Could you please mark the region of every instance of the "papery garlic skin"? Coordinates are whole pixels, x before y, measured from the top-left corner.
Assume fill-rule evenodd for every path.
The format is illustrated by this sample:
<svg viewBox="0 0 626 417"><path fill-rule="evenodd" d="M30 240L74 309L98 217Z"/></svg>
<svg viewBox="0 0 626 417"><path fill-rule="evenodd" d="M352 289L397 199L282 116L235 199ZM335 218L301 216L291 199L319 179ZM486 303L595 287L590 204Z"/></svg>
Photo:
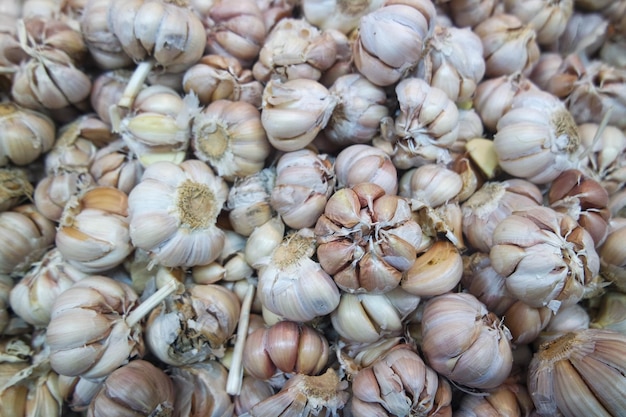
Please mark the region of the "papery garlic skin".
<svg viewBox="0 0 626 417"><path fill-rule="evenodd" d="M626 334L626 294L615 291L607 291L600 299L599 308L597 312L591 320L589 327L593 328L610 330L625 334Z"/></svg>
<svg viewBox="0 0 626 417"><path fill-rule="evenodd" d="M594 291L600 267L600 261L591 235L567 215L555 211L547 207L538 206L528 208L515 212L497 225L493 234L493 245L490 251L490 258L494 269L500 274L506 277L506 286L510 293L519 299L534 307L546 306L556 312L562 304L567 305L576 303L588 294Z"/></svg>
<svg viewBox="0 0 626 417"><path fill-rule="evenodd" d="M249 412L252 407L264 400L274 395L274 390L269 383L250 376L243 376L241 393L234 398L234 409L235 415L243 415Z"/></svg>
<svg viewBox="0 0 626 417"><path fill-rule="evenodd" d="M603 244L599 247L598 252L600 256L601 268L602 275L609 281L613 283L616 287L622 291L626 291L626 274L624 270L624 265L626 265L626 253L624 250L623 240L626 235L626 219L619 217L615 217L609 224L610 226L608 235Z"/></svg>
<svg viewBox="0 0 626 417"><path fill-rule="evenodd" d="M373 183L378 185L384 189L387 194L396 194L398 189L397 169L392 162L390 157L383 151L370 145L362 144L355 144L347 147L340 151L335 161L335 171L337 178L337 185L340 187L351 187L361 183Z"/></svg>
<svg viewBox="0 0 626 417"><path fill-rule="evenodd" d="M567 21L564 32L559 37L555 43L558 47L559 52L564 56L573 53L581 51L588 56L594 55L606 42L608 35L608 30L609 22L598 13L585 13L575 10L571 16Z"/></svg>
<svg viewBox="0 0 626 417"><path fill-rule="evenodd" d="M88 189L96 185L94 178L83 168L79 169L59 169L43 178L38 182L35 188L33 197L35 205L40 212L49 219L53 221L58 222L62 216L64 208L69 201Z"/></svg>
<svg viewBox="0 0 626 417"><path fill-rule="evenodd" d="M228 196L228 188L224 180L216 176L206 164L197 160L187 160L178 165L164 161L154 163L145 170L141 181L130 193L128 199L128 208L131 240L134 245L149 252L154 262L169 267L202 265L210 263L218 257L224 244L224 234L214 223Z"/></svg>
<svg viewBox="0 0 626 417"><path fill-rule="evenodd" d="M498 0L450 0L450 15L457 27L474 27L497 12L501 5Z"/></svg>
<svg viewBox="0 0 626 417"><path fill-rule="evenodd" d="M451 293L435 297L426 303L422 319L422 349L429 365L436 371L454 382L468 387L485 389L497 387L507 378L512 367L512 354L510 342L511 335L494 314L489 312L473 295L464 293Z"/></svg>
<svg viewBox="0 0 626 417"><path fill-rule="evenodd" d="M526 416L533 415L534 406L525 385L520 383L505 383L487 393L467 393L462 396L458 407L454 413L454 417L479 417L484 415L503 416Z"/></svg>

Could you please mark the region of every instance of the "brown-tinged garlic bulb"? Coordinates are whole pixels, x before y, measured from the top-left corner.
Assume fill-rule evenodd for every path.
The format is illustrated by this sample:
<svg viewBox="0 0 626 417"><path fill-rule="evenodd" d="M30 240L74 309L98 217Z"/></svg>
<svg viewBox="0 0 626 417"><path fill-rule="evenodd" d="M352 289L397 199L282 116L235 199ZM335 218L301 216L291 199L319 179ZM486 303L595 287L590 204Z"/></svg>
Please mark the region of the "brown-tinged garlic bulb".
<svg viewBox="0 0 626 417"><path fill-rule="evenodd" d="M585 415L614 416L624 414L626 407L624 392L626 391L626 380L624 375L626 352L626 336L612 331L596 329L590 329L569 333L557 339L542 344L529 365L528 388L537 411L540 415L572 417Z"/></svg>
<svg viewBox="0 0 626 417"><path fill-rule="evenodd" d="M483 57L483 46L480 38L470 28L461 28L436 26L432 37L428 39L426 47L426 56L419 62L416 72L417 76L427 81L432 87L436 87L444 91L451 100L458 103L464 103L471 102L477 85L482 79L485 73L485 61Z"/></svg>
<svg viewBox="0 0 626 417"><path fill-rule="evenodd" d="M12 310L26 322L36 326L44 326L48 324L54 302L58 295L70 287L76 282L86 277L88 275L65 262L58 248L53 248L46 253L40 261L33 263L31 268L16 284L11 291L10 300Z"/></svg>
<svg viewBox="0 0 626 417"><path fill-rule="evenodd" d="M490 260L495 271L506 277L506 286L511 294L533 307L547 307L555 312L562 306L574 304L596 290L600 261L591 235L568 215L557 212L548 207L538 206L517 211L499 223L493 232L493 245L490 251Z"/></svg>
<svg viewBox="0 0 626 417"><path fill-rule="evenodd" d="M333 166L327 155L314 152L308 149L303 149L298 151L288 152L280 157L276 166L276 176L275 183L270 196L270 203L272 207L281 217L285 224L292 228L297 229L314 226L323 212L327 201L334 190L335 178Z"/></svg>
<svg viewBox="0 0 626 417"><path fill-rule="evenodd" d="M515 211L528 207L542 205L543 197L537 186L525 180L515 178L499 182L490 182L486 183L462 204L463 216L463 232L471 247L485 253L489 252L493 244L493 232L497 225Z"/></svg>
<svg viewBox="0 0 626 417"><path fill-rule="evenodd" d="M55 241L59 250L68 263L80 270L89 273L96 273L103 272L121 264L133 249L129 232L128 203L128 196L120 190L110 187L94 187L83 191L80 195L71 197L66 206L60 219Z"/></svg>
<svg viewBox="0 0 626 417"><path fill-rule="evenodd" d="M181 417L194 417L198 416L213 417L228 416L232 415L235 405L226 391L227 370L217 361L210 360L199 363L183 366L170 367L170 377L173 382L175 391L174 414Z"/></svg>
<svg viewBox="0 0 626 417"><path fill-rule="evenodd" d="M398 83L395 89L400 108L400 112L394 121L390 141L396 141L392 158L396 167L406 169L434 161L438 162L447 163L452 160L448 149L457 139L459 127L459 119L458 110L455 104L444 91L436 87L432 87L424 80L417 78L407 78Z"/></svg>
<svg viewBox="0 0 626 417"><path fill-rule="evenodd" d="M80 280L58 296L54 303L46 334L46 341L50 348L50 363L53 370L62 375L73 376L80 376L91 379L103 378L131 358L143 356L144 350L141 328L137 323L127 323L126 316L136 306L138 299L137 294L127 285L107 277L94 275Z"/></svg>
<svg viewBox="0 0 626 417"><path fill-rule="evenodd" d="M396 416L404 416L417 415L428 416L449 415L451 411L452 390L448 382L426 365L417 353L408 344L401 344L393 348L378 359L370 366L359 371L355 376L352 382L353 397L351 401L351 413L356 417L391 415Z"/></svg>
<svg viewBox="0 0 626 417"><path fill-rule="evenodd" d="M358 294L342 293L338 308L331 313L331 320L335 331L346 341L365 343L377 342L383 338L401 334L404 328L404 320L416 310L420 302L420 297L409 293L399 287L383 294L372 294L364 293Z"/></svg>
<svg viewBox="0 0 626 417"><path fill-rule="evenodd" d="M599 13L583 13L575 10L571 16L567 21L564 32L561 34L555 43L561 55L566 56L573 53L577 53L581 52L588 56L592 56L607 42L609 22Z"/></svg>
<svg viewBox="0 0 626 417"><path fill-rule="evenodd" d="M252 407L275 394L274 390L268 381L264 381L247 375L243 377L241 392L234 399L234 411L235 415L241 416L249 412Z"/></svg>
<svg viewBox="0 0 626 417"><path fill-rule="evenodd" d="M218 175L229 181L259 172L265 166L265 160L270 152L270 146L261 122L261 113L251 104L240 101L218 100L212 102L194 117L192 129L191 145L196 158L208 163Z"/></svg>
<svg viewBox="0 0 626 417"><path fill-rule="evenodd" d="M553 180L563 171L578 166L582 149L577 127L572 116L560 100L548 93L537 91L531 91L517 95L514 99L510 110L497 122L497 131L494 137L494 148L497 154L499 164L504 171L510 174L537 184L544 184Z"/></svg>
<svg viewBox="0 0 626 417"><path fill-rule="evenodd" d="M56 232L54 223L38 212L34 205L26 204L15 207L8 211L0 212L0 260L0 274L8 274L26 272L33 262L38 261L54 242Z"/></svg>
<svg viewBox="0 0 626 417"><path fill-rule="evenodd" d="M0 212L8 210L17 205L32 197L34 189L30 182L25 169L17 168L0 168Z"/></svg>
<svg viewBox="0 0 626 417"><path fill-rule="evenodd" d="M37 111L28 109L11 102L7 102L0 105L0 166L5 166L10 163L21 166L29 164L36 160L39 156L50 150L55 140L55 126L53 121L47 116Z"/></svg>
<svg viewBox="0 0 626 417"><path fill-rule="evenodd" d="M519 94L529 90L538 90L538 87L520 72L517 72L510 75L504 75L495 78L485 79L478 84L473 101L474 107L478 113L486 128L491 131L495 131L499 120L511 107L513 99Z"/></svg>
<svg viewBox="0 0 626 417"><path fill-rule="evenodd" d="M607 237L603 244L599 247L598 252L600 256L600 261L602 276L612 283L615 284L620 291L626 292L626 271L624 267L626 264L626 254L625 247L623 243L626 236L626 219L622 218L613 218L609 224L609 232Z"/></svg>
<svg viewBox="0 0 626 417"><path fill-rule="evenodd" d="M258 295L264 307L287 320L302 322L307 322L330 313L338 306L340 298L339 290L331 277L322 268L319 263L311 259L316 249L316 239L312 229L303 228L286 236L281 244L277 246L268 258L259 261L255 266L258 271Z"/></svg>
<svg viewBox="0 0 626 417"><path fill-rule="evenodd" d="M240 308L240 301L233 292L220 285L212 284L193 285L183 293L169 298L151 312L146 323L145 338L146 343L151 352L161 361L170 365L178 366L201 362L213 357L221 357L224 353L224 344L233 335L239 318Z"/></svg>
<svg viewBox="0 0 626 417"><path fill-rule="evenodd" d="M197 160L187 160L178 165L164 161L154 163L145 170L140 183L135 186L129 195L128 206L131 239L134 245L149 252L154 262L166 266L190 266L208 264L218 257L222 249L224 241L223 232L216 225L216 219L226 200L228 193L228 188L224 180L216 176L206 164Z"/></svg>
<svg viewBox="0 0 626 417"><path fill-rule="evenodd" d="M526 74L530 72L538 59L540 51L536 39L536 32L529 24L525 24L516 16L509 14L498 14L484 20L474 28L474 32L481 38L486 68L485 75L490 78L506 75L510 75L519 72Z"/></svg>
<svg viewBox="0 0 626 417"><path fill-rule="evenodd" d="M463 255L464 269L461 284L466 291L474 296L485 305L488 310L499 316L500 316L517 300L508 291L505 284L505 278L494 270L491 264L488 253L476 252L468 256Z"/></svg>
<svg viewBox="0 0 626 417"><path fill-rule="evenodd" d="M229 211L228 216L234 231L244 236L248 236L258 227L264 224L271 219L274 214L270 202L271 192L274 186L275 180L275 170L270 168L265 169L236 181L231 187L228 193L227 207ZM252 266L255 263L250 262Z"/></svg>
<svg viewBox="0 0 626 417"><path fill-rule="evenodd" d="M373 183L383 188L387 194L396 194L398 189L397 169L392 162L390 157L383 151L373 146L365 144L355 144L347 147L339 152L335 161L335 171L337 178L337 185L341 188L345 187L349 188L361 183Z"/></svg>
<svg viewBox="0 0 626 417"><path fill-rule="evenodd" d="M0 414L8 416L24 416L26 408L26 399L29 390L27 386L20 384L14 384L4 389L0 395ZM6 363L0 363L0 383L3 387L12 381L10 380L17 374L28 369L28 363Z"/></svg>
<svg viewBox="0 0 626 417"><path fill-rule="evenodd" d="M255 330L247 336L243 358L243 365L246 373L262 380L268 379L278 372L303 374L308 375L316 375L326 368L330 351L327 339L322 334L305 324L300 324L290 321L280 321L270 327Z"/></svg>
<svg viewBox="0 0 626 417"><path fill-rule="evenodd" d="M446 240L440 240L435 242L424 252L418 255L412 266L406 271L401 280L400 285L402 289L412 294L422 297L430 297L443 294L454 289L460 281L463 273L463 262L461 254L454 244Z"/></svg>
<svg viewBox="0 0 626 417"><path fill-rule="evenodd" d="M618 190L622 189L626 179L626 165L623 156L626 150L626 135L619 128L609 125L600 126L599 124L591 123L585 123L578 126L580 136L582 145L585 150L587 164L586 165L588 170L595 174L609 194L612 195Z"/></svg>
<svg viewBox="0 0 626 417"><path fill-rule="evenodd" d="M600 298L598 311L593 317L588 327L599 329L604 329L626 334L626 294L615 291L608 291Z"/></svg>
<svg viewBox="0 0 626 417"><path fill-rule="evenodd" d="M261 49L258 60L254 65L252 69L255 78L262 82L269 82L271 78L281 82L300 79L318 80L326 69L330 68L337 58L337 46L332 35L325 31L322 31L304 19L283 18L269 32Z"/></svg>
<svg viewBox="0 0 626 417"><path fill-rule="evenodd" d="M251 70L242 68L241 64L234 58L220 55L210 54L202 57L198 63L190 67L184 74L182 87L186 93L194 92L198 97L201 104L206 105L214 101L221 100L243 101L252 104L257 108L261 106L263 86L259 81L254 80Z"/></svg>
<svg viewBox="0 0 626 417"><path fill-rule="evenodd" d="M406 199L385 193L384 189L374 183L362 183L350 188L340 189L331 196L322 215L315 226L315 232L318 242L317 255L322 268L331 275L339 287L345 291L356 292L384 293L398 286L403 275L413 264L422 238L421 227L412 217L411 209Z"/></svg>
<svg viewBox="0 0 626 417"><path fill-rule="evenodd" d="M169 376L150 362L137 359L115 370L107 377L98 393L92 401L87 412L87 417L119 417L132 415L137 416L169 416L174 412L174 403L176 399L174 386Z"/></svg>
<svg viewBox="0 0 626 417"><path fill-rule="evenodd" d="M338 97L338 102L332 114L324 131L326 138L333 143L342 147L356 143L369 143L378 133L381 118L388 116L389 110L385 105L387 100L385 92L382 88L377 86L358 73L350 73L337 78L329 89L331 93Z"/></svg>
<svg viewBox="0 0 626 417"><path fill-rule="evenodd" d="M505 0L504 3L505 12L516 16L525 24L527 24L536 31L537 37L537 42L541 45L547 45L552 43L557 40L565 30L567 23L573 12L574 4L574 0L565 0L551 1L538 0L522 2L514 0Z"/></svg>
<svg viewBox="0 0 626 417"><path fill-rule="evenodd" d="M455 383L474 388L488 389L497 387L507 378L512 367L511 335L507 328L503 326L497 316L486 309L484 305L471 294L463 293L450 293L434 297L425 304L422 320L422 343L421 347L427 362L433 369Z"/></svg>
<svg viewBox="0 0 626 417"><path fill-rule="evenodd" d="M361 18L356 38L353 44L353 50L354 62L357 70L373 83L380 86L388 86L394 84L414 68L422 57L425 42L434 30L436 11L434 6L430 1L420 0L396 1L387 1L384 6L365 15Z"/></svg>
<svg viewBox="0 0 626 417"><path fill-rule="evenodd" d="M489 17L497 13L501 7L499 0L451 0L449 9L450 15L457 27L474 27Z"/></svg>
<svg viewBox="0 0 626 417"><path fill-rule="evenodd" d="M97 185L113 187L128 194L140 181L144 171L143 167L135 155L129 151L124 141L119 139L98 150L90 167L89 172Z"/></svg>
<svg viewBox="0 0 626 417"><path fill-rule="evenodd" d="M530 416L534 410L534 406L528 390L524 384L518 384L506 383L486 393L467 393L463 395L458 406L453 415L455 417L467 417L496 416Z"/></svg>
<svg viewBox="0 0 626 417"><path fill-rule="evenodd" d="M360 1L340 0L302 0L302 12L307 21L313 24L323 30L331 29L335 29L345 34L348 34L358 27L361 18L371 12L384 6L385 1L381 0L364 0Z"/></svg>
<svg viewBox="0 0 626 417"><path fill-rule="evenodd" d="M548 307L532 307L523 302L518 300L509 307L503 314L502 322L509 330L512 336L511 343L518 345L522 345L532 343L539 335L542 330L545 329L552 317L553 313Z"/></svg>
<svg viewBox="0 0 626 417"><path fill-rule="evenodd" d="M108 20L108 11L110 0L87 0L80 21L80 28L86 44L91 56L100 68L112 70L129 66L133 61L130 56L125 53L119 40L110 30Z"/></svg>
<svg viewBox="0 0 626 417"><path fill-rule="evenodd" d="M328 123L332 113L339 99L330 93L328 89L316 81L308 79L294 79L283 83L276 80L271 80L266 84L263 94L261 120L270 142L276 149L287 152L305 148Z"/></svg>
<svg viewBox="0 0 626 417"><path fill-rule="evenodd" d="M179 163L185 159L191 136L191 121L199 111L199 104L196 96L192 94L182 97L173 89L159 85L153 85L145 88L139 92L128 115L121 121L118 129L123 139L131 151L135 153L144 167L161 160Z"/></svg>
<svg viewBox="0 0 626 417"><path fill-rule="evenodd" d="M335 370L329 367L324 374L317 376L312 376L298 373L289 379L278 393L262 401L250 409L248 415L252 417L264 417L274 415L286 416L290 415L306 417L311 417L324 415L335 416L346 404L350 396L348 389L348 382L339 378Z"/></svg>

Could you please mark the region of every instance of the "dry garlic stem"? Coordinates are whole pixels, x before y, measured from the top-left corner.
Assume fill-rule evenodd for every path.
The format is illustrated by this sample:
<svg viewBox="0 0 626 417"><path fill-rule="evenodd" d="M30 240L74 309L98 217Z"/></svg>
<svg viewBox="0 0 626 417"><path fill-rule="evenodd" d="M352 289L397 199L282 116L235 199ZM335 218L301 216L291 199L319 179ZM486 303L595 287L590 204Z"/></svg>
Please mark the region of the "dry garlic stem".
<svg viewBox="0 0 626 417"><path fill-rule="evenodd" d="M222 249L224 241L223 232L215 224L218 215L227 198L228 188L224 180L216 176L206 164L197 160L187 160L178 165L171 162L156 162L147 168L140 183L131 191L128 202L129 208L130 235L134 245L149 252L154 262L167 266L191 266L208 264L218 257Z"/></svg>

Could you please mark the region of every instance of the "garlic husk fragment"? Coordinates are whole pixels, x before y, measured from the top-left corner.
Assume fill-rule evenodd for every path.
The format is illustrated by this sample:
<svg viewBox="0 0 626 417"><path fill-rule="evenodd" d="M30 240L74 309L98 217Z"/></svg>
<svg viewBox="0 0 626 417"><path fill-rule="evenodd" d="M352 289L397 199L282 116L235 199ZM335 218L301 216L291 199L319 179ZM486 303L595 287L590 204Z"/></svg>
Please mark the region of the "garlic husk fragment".
<svg viewBox="0 0 626 417"><path fill-rule="evenodd" d="M237 325L240 311L240 302L234 293L222 286L213 284L194 285L187 289L184 293L166 300L162 305L157 307L151 312L146 325L145 341L149 349L159 360L170 365L178 366L201 362L213 357L223 356L224 344L233 334Z"/></svg>
<svg viewBox="0 0 626 417"><path fill-rule="evenodd" d="M87 417L119 417L132 415L137 416L167 416L172 414L174 409L175 393L173 384L169 376L159 368L147 361L137 359L115 370L107 377L98 393L92 401L87 412Z"/></svg>
<svg viewBox="0 0 626 417"><path fill-rule="evenodd" d="M261 122L261 113L251 104L244 102L224 100L218 100L212 102L193 118L191 145L196 157L210 165L218 175L229 181L259 172L264 167L265 161L271 149Z"/></svg>
<svg viewBox="0 0 626 417"><path fill-rule="evenodd" d="M38 212L34 205L26 204L15 207L8 211L0 212L0 260L0 274L8 274L25 272L33 262L37 261L48 249L54 242L56 232L54 223Z"/></svg>
<svg viewBox="0 0 626 417"><path fill-rule="evenodd" d="M466 291L473 295L481 302L485 305L488 310L499 316L500 316L517 300L508 291L505 284L505 278L494 270L491 264L488 253L476 252L474 254L463 256L464 268L461 284Z"/></svg>
<svg viewBox="0 0 626 417"><path fill-rule="evenodd" d="M314 226L323 211L328 199L333 192L336 180L332 163L327 155L314 152L308 149L285 153L279 159L276 165L276 180L270 196L270 203L272 207L281 217L285 224L294 229L299 229Z"/></svg>
<svg viewBox="0 0 626 417"><path fill-rule="evenodd" d="M339 305L331 314L331 320L334 329L344 340L352 342L371 343L381 340L385 337L398 336L403 332L405 319L417 309L421 299L420 297L409 293L399 288L383 294L356 294L342 293Z"/></svg>
<svg viewBox="0 0 626 417"><path fill-rule="evenodd" d="M529 366L528 388L538 413L542 415L571 417L584 415L609 416L622 415L626 409L626 381L624 375L626 367L626 335L606 330L589 329L570 333L541 345L538 351L533 357Z"/></svg>
<svg viewBox="0 0 626 417"><path fill-rule="evenodd" d="M452 392L449 383L425 364L418 354L412 349L410 345L400 344L384 354L370 366L359 371L355 376L352 382L353 397L351 401L351 411L355 417L378 415L406 416L413 415L433 416L438 415L448 415L451 411Z"/></svg>
<svg viewBox="0 0 626 417"><path fill-rule="evenodd" d="M0 212L6 211L16 206L32 196L34 189L28 178L26 169L18 168L0 168Z"/></svg>
<svg viewBox="0 0 626 417"><path fill-rule="evenodd" d="M41 155L50 150L55 140L55 126L53 121L46 115L37 111L24 108L14 103L9 102L0 104L0 166L5 166L10 163L20 166L28 165L34 161Z"/></svg>
<svg viewBox="0 0 626 417"><path fill-rule="evenodd" d="M337 185L341 188L348 187L352 187L360 183L374 183L381 187L389 194L396 194L398 190L398 177L397 170L390 158L385 152L378 148L367 144L355 144L346 147L338 153L334 166L337 179Z"/></svg>
<svg viewBox="0 0 626 417"><path fill-rule="evenodd" d="M287 235L281 244L271 254L265 261L261 260L256 267L258 271L258 294L263 306L272 312L292 321L307 322L330 313L338 306L340 298L339 290L331 277L321 268L320 264L311 259L315 252L316 246L315 236L312 229L303 228L292 234Z"/></svg>
<svg viewBox="0 0 626 417"><path fill-rule="evenodd" d="M322 215L315 226L315 233L318 242L317 255L322 268L332 276L338 286L346 292L360 292L384 293L398 286L403 275L413 264L422 238L421 227L412 217L408 200L398 196L386 194L382 188L373 183L362 183L351 188L340 189L330 198Z"/></svg>
<svg viewBox="0 0 626 417"><path fill-rule="evenodd" d="M384 6L385 0L362 0L358 1L342 0L304 0L302 3L302 12L305 18L310 22L323 30L330 29L335 29L340 31L345 34L349 34L353 30L358 27L360 19L369 13Z"/></svg>
<svg viewBox="0 0 626 417"><path fill-rule="evenodd" d="M543 184L551 181L566 169L575 168L578 163L582 149L577 127L572 116L560 100L551 94L538 91L531 91L517 95L512 101L511 108L497 123L497 131L494 137L494 144L499 164L504 171L510 174L537 184Z"/></svg>
<svg viewBox="0 0 626 417"><path fill-rule="evenodd" d="M178 165L164 161L154 163L145 170L140 183L135 186L129 195L128 206L131 239L135 246L149 252L154 262L170 267L204 265L216 260L224 245L224 233L214 224L227 198L228 188L224 180L216 176L205 163L194 159L185 161Z"/></svg>
<svg viewBox="0 0 626 417"><path fill-rule="evenodd" d="M278 372L311 375L317 375L325 368L329 358L330 349L327 340L324 335L306 324L301 324L291 321L280 321L268 328L258 329L247 335L243 358L244 371L248 374L263 380L269 379Z"/></svg>
<svg viewBox="0 0 626 417"><path fill-rule="evenodd" d="M174 385L175 393L174 414L181 417L193 417L197 416L216 417L233 415L234 403L226 392L227 370L218 362L211 360L190 365L171 367L169 373Z"/></svg>
<svg viewBox="0 0 626 417"><path fill-rule="evenodd" d="M419 0L409 0L407 1L388 1L384 6L365 15L360 20L357 35L353 45L354 63L358 71L374 84L385 87L394 84L399 80L409 71L415 67L421 58L426 40L432 33L434 29L436 12L434 5L429 1ZM395 45L391 49L388 45Z"/></svg>
<svg viewBox="0 0 626 417"><path fill-rule="evenodd" d="M59 295L54 303L46 334L46 341L50 349L50 364L57 373L68 376L81 376L92 380L106 376L133 357L142 357L144 352L144 344L141 334L141 327L137 324L129 325L125 319L127 313L137 305L138 298L135 292L127 285L107 277L94 275L81 280Z"/></svg>
<svg viewBox="0 0 626 417"><path fill-rule="evenodd" d="M427 362L433 369L455 383L474 388L488 389L498 387L509 375L513 364L509 330L500 321L495 314L488 312L484 305L471 294L461 293L451 293L434 297L425 304L422 320L422 343L421 347Z"/></svg>
<svg viewBox="0 0 626 417"><path fill-rule="evenodd" d="M274 168L266 168L258 172L237 180L230 188L227 201L228 215L231 225L234 231L244 236L249 236L258 227L264 224L271 219L274 213L270 203L271 192L274 186L276 173ZM255 265L251 261L250 265Z"/></svg>
<svg viewBox="0 0 626 417"><path fill-rule="evenodd" d="M270 143L278 150L288 152L305 148L328 123L332 113L338 102L338 98L330 93L328 89L316 81L308 79L296 79L283 82L271 79L266 85L263 93L261 117L261 121Z"/></svg>

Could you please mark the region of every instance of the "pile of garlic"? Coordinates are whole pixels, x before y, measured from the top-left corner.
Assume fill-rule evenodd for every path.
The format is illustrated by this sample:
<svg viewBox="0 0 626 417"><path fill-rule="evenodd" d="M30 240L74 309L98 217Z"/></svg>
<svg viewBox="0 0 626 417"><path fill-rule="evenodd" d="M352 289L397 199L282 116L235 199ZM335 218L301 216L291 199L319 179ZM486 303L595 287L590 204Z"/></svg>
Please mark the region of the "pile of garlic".
<svg viewBox="0 0 626 417"><path fill-rule="evenodd" d="M0 410L0 416L259 416L626 416L626 201L626 1L574 0L4 0L0 6Z"/></svg>

